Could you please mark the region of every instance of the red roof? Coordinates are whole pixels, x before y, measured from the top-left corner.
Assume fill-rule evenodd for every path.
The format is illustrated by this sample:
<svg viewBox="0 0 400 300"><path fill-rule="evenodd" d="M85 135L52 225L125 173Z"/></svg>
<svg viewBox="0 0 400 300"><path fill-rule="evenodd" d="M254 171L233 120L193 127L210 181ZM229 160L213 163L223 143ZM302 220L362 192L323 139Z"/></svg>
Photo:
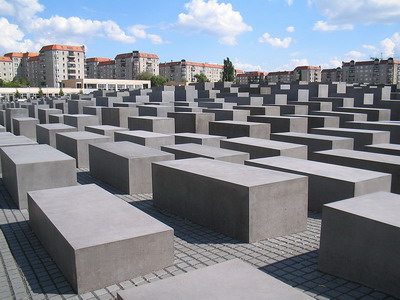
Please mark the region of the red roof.
<svg viewBox="0 0 400 300"><path fill-rule="evenodd" d="M71 51L80 52L84 52L84 46L78 46L60 45L46 45L48 46L43 46L40 51L41 52L54 50Z"/></svg>
<svg viewBox="0 0 400 300"><path fill-rule="evenodd" d="M100 62L111 61L111 59L107 58L94 57L92 58L88 58L84 61L89 62Z"/></svg>
<svg viewBox="0 0 400 300"><path fill-rule="evenodd" d="M17 57L21 58L23 57L23 53L17 52L12 52L4 54L4 56L9 57Z"/></svg>
<svg viewBox="0 0 400 300"><path fill-rule="evenodd" d="M290 71L280 71L276 72L272 72L268 73L268 76L275 75L290 75L294 72Z"/></svg>
<svg viewBox="0 0 400 300"><path fill-rule="evenodd" d="M205 67L214 68L223 69L223 65L214 64L200 63L190 62L186 61L185 64L188 66L194 66ZM176 65L180 65L183 63L180 61L176 62L162 63L158 66L163 67L172 66Z"/></svg>
<svg viewBox="0 0 400 300"><path fill-rule="evenodd" d="M28 61L38 61L40 58L38 54L37 56L33 56L28 59Z"/></svg>
<svg viewBox="0 0 400 300"><path fill-rule="evenodd" d="M312 66L299 66L294 69L296 70L321 70L321 68L320 67Z"/></svg>
<svg viewBox="0 0 400 300"><path fill-rule="evenodd" d="M254 71L250 71L252 72L246 72L243 74L239 74L236 76L240 77L257 76L264 76L268 75L268 72Z"/></svg>
<svg viewBox="0 0 400 300"><path fill-rule="evenodd" d="M146 53L141 53L139 52L138 56L144 58L159 59L158 55ZM114 58L117 59L122 59L126 58L133 57L133 52L128 53L119 54Z"/></svg>
<svg viewBox="0 0 400 300"><path fill-rule="evenodd" d="M12 62L11 58L10 57L0 56L0 62Z"/></svg>
<svg viewBox="0 0 400 300"><path fill-rule="evenodd" d="M23 52L23 57L29 57L27 58L38 56L39 54L40 53L26 52L24 54Z"/></svg>
<svg viewBox="0 0 400 300"><path fill-rule="evenodd" d="M237 69L235 70L236 74L241 74L246 72L243 70Z"/></svg>
<svg viewBox="0 0 400 300"><path fill-rule="evenodd" d="M335 68L333 69L324 69L320 72L325 72L323 73L328 72L335 72L338 70Z"/></svg>
<svg viewBox="0 0 400 300"><path fill-rule="evenodd" d="M159 59L159 58L158 56L154 54L144 53L139 53L139 57L142 57L155 59Z"/></svg>
<svg viewBox="0 0 400 300"><path fill-rule="evenodd" d="M113 60L109 60L111 61L105 61L99 62L98 66L99 64L99 66L106 65L111 65L115 64L115 61Z"/></svg>

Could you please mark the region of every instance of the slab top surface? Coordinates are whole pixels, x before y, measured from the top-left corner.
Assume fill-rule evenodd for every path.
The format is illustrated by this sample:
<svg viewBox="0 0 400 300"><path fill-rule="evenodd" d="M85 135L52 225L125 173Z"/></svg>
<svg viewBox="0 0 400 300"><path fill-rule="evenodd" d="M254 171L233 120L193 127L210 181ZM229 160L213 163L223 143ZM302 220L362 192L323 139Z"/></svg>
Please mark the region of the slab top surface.
<svg viewBox="0 0 400 300"><path fill-rule="evenodd" d="M73 158L54 148L45 144L40 145L31 145L10 147L6 147L1 150L16 164L25 164L46 162L59 161L73 160Z"/></svg>
<svg viewBox="0 0 400 300"><path fill-rule="evenodd" d="M163 299L167 300L184 299L277 299L285 300L294 299L313 299L308 296L293 288L253 267L239 259L235 259L221 263L184 274L149 284L125 290L118 293L123 300L133 299Z"/></svg>
<svg viewBox="0 0 400 300"><path fill-rule="evenodd" d="M118 134L122 136L122 135L138 137L147 138L151 138L168 137L172 135L169 135L160 133L147 131L141 130L133 130L131 131L127 131L119 132Z"/></svg>
<svg viewBox="0 0 400 300"><path fill-rule="evenodd" d="M186 172L227 182L242 186L251 187L290 180L304 178L304 176L297 175L276 171L253 167L221 161L204 158L189 158L191 159L186 159L153 163Z"/></svg>
<svg viewBox="0 0 400 300"><path fill-rule="evenodd" d="M273 133L272 135L282 136L295 137L306 139L323 140L332 141L339 140L337 141L348 140L352 140L352 138L343 137L333 136L323 135L306 133L290 132L285 132L281 133Z"/></svg>
<svg viewBox="0 0 400 300"><path fill-rule="evenodd" d="M193 133L176 133L178 134L173 134L174 136L181 137L195 138L202 139L216 138L217 139L226 138L222 136L212 135L203 134Z"/></svg>
<svg viewBox="0 0 400 300"><path fill-rule="evenodd" d="M85 127L93 129L102 130L127 130L127 128L115 126L109 125L94 125L92 126L85 126Z"/></svg>
<svg viewBox="0 0 400 300"><path fill-rule="evenodd" d="M35 125L46 129L52 130L65 129L74 129L76 130L77 128L72 126L61 123L51 123L47 124L41 124Z"/></svg>
<svg viewBox="0 0 400 300"><path fill-rule="evenodd" d="M41 210L45 213L47 217L74 249L84 248L113 242L160 232L172 230L170 227L162 223L122 200L118 198L94 184L76 186L52 189L29 192L30 195Z"/></svg>
<svg viewBox="0 0 400 300"><path fill-rule="evenodd" d="M30 117L16 117L18 118L13 118L13 120L22 121L39 121L38 119Z"/></svg>
<svg viewBox="0 0 400 300"><path fill-rule="evenodd" d="M90 117L91 118L96 117L96 116L88 114L66 114L63 116L67 117L82 118L86 118Z"/></svg>
<svg viewBox="0 0 400 300"><path fill-rule="evenodd" d="M148 116L130 116L129 118L128 116L128 120L130 117L131 119L148 120L173 120L172 118L164 117Z"/></svg>
<svg viewBox="0 0 400 300"><path fill-rule="evenodd" d="M149 157L158 156L171 155L171 154L163 151L148 147L133 143L126 141L119 142L113 142L97 143L90 146L101 149L115 154L127 158L134 158Z"/></svg>
<svg viewBox="0 0 400 300"><path fill-rule="evenodd" d="M400 156L385 154L360 151L345 149L335 149L331 150L319 151L315 153L322 154L332 156L336 156L345 157L364 160L368 161L372 161L384 163L388 163L398 165L400 165Z"/></svg>
<svg viewBox="0 0 400 300"><path fill-rule="evenodd" d="M94 133L85 131L75 131L73 132L68 132L56 133L59 135L64 136L69 138L78 140L95 139L103 138L105 139L109 139L109 137L104 135Z"/></svg>
<svg viewBox="0 0 400 300"><path fill-rule="evenodd" d="M253 125L251 126L255 125L262 126L266 124L255 122L238 121L232 121L226 120L224 121L213 121L212 123L226 124L233 125L243 125L248 126Z"/></svg>
<svg viewBox="0 0 400 300"><path fill-rule="evenodd" d="M238 155L248 155L247 153L243 152L214 147L203 145L192 143L186 143L188 144L183 144L164 146L162 148L180 151L190 153L201 155L209 157L220 157Z"/></svg>
<svg viewBox="0 0 400 300"><path fill-rule="evenodd" d="M387 192L377 192L340 201L325 204L324 206L360 216L383 223L398 227L400 227L400 195Z"/></svg>
<svg viewBox="0 0 400 300"><path fill-rule="evenodd" d="M325 127L324 127L319 127L321 128L314 128L314 130L319 130L337 132L341 132L358 133L373 134L377 133L381 133L388 134L387 131L372 130L364 129L346 128Z"/></svg>
<svg viewBox="0 0 400 300"><path fill-rule="evenodd" d="M365 147L372 148L376 148L395 150L400 150L400 144L393 144L387 143L384 143L380 144L368 145Z"/></svg>
<svg viewBox="0 0 400 300"><path fill-rule="evenodd" d="M385 176L390 174L354 168L332 164L325 163L283 156L277 156L275 157L270 157L250 160L250 162L256 163L262 165L266 165L295 171L311 175L315 175L330 178L352 182L356 182L373 179L381 176Z"/></svg>
<svg viewBox="0 0 400 300"><path fill-rule="evenodd" d="M304 148L305 146L300 144L290 143L278 141L262 139L258 138L244 137L240 137L238 138L233 138L225 140L223 141L226 142L230 142L240 144L250 145L252 146L269 148L281 150L284 149L292 149L295 147L299 147Z"/></svg>
<svg viewBox="0 0 400 300"><path fill-rule="evenodd" d="M36 142L24 136L8 136L10 137L6 137L0 138L0 147L4 147L16 145L33 145L37 144Z"/></svg>

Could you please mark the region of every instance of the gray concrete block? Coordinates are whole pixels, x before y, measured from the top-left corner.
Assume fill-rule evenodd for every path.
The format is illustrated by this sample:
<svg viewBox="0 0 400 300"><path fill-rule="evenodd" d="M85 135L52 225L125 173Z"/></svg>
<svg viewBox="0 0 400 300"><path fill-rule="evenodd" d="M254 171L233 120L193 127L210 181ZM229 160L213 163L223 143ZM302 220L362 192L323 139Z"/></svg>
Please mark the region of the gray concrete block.
<svg viewBox="0 0 400 300"><path fill-rule="evenodd" d="M287 156L298 158L307 159L307 146L296 144L262 139L246 137L239 137L241 138L236 138L221 140L221 148L228 149L245 152L249 153L251 159L282 155Z"/></svg>
<svg viewBox="0 0 400 300"><path fill-rule="evenodd" d="M161 146L172 145L174 144L174 136L165 134L146 131L138 130L130 131L115 132L114 137L115 141L126 141L138 144L152 148L160 150Z"/></svg>
<svg viewBox="0 0 400 300"><path fill-rule="evenodd" d="M80 131L84 131L86 125L87 126L96 125L100 125L98 117L96 116L84 114L75 114L73 115L69 114L65 114L64 117L64 124L69 125L75 127Z"/></svg>
<svg viewBox="0 0 400 300"><path fill-rule="evenodd" d="M191 133L208 134L209 132L209 123L215 120L214 114L205 113L187 112L172 112L168 113L168 117L175 119L175 133L182 133L187 132Z"/></svg>
<svg viewBox="0 0 400 300"><path fill-rule="evenodd" d="M173 160L174 158L173 154L129 142L114 142L109 143L100 143L89 145L89 155L90 175L111 185L128 194L147 194L152 192L151 168L151 164L158 161Z"/></svg>
<svg viewBox="0 0 400 300"><path fill-rule="evenodd" d="M37 104L33 103L32 105L28 105L27 107L29 115L29 117L34 118L38 118L38 110L41 109L45 109L49 108L49 105L45 104Z"/></svg>
<svg viewBox="0 0 400 300"><path fill-rule="evenodd" d="M13 122L14 134L20 136L24 136L33 140L36 140L36 125L39 124L39 120L34 118L26 117L22 117L18 118L13 118L12 120Z"/></svg>
<svg viewBox="0 0 400 300"><path fill-rule="evenodd" d="M260 138L269 139L271 130L271 125L267 123L266 124L254 122L227 121L216 121L214 122L210 122L209 127L209 133L212 135L216 135L225 136L229 138L242 137L247 137Z"/></svg>
<svg viewBox="0 0 400 300"><path fill-rule="evenodd" d="M270 124L271 129L271 133L284 132L296 132L307 133L308 129L307 126L307 118L298 117L280 116L269 116L256 115L252 116L249 116L248 119L249 122L253 122L266 123Z"/></svg>
<svg viewBox="0 0 400 300"><path fill-rule="evenodd" d="M174 108L173 106L159 105L142 105L138 106L138 115L140 116L144 116L163 117L167 117L168 112L174 112Z"/></svg>
<svg viewBox="0 0 400 300"><path fill-rule="evenodd" d="M308 182L306 177L286 173L267 170L220 161L202 158L195 158L157 163L153 163L152 175L153 179L153 197L154 205L223 234L247 242L252 242L278 236L286 235L305 230L307 215L307 186Z"/></svg>
<svg viewBox="0 0 400 300"><path fill-rule="evenodd" d="M59 123L53 123L49 124L40 124L36 125L36 129L37 141L40 144L47 144L55 148L56 148L56 133L63 132L68 132L77 131L77 128L75 127Z"/></svg>
<svg viewBox="0 0 400 300"><path fill-rule="evenodd" d="M67 103L68 108L68 112L63 111L65 112L63 113L74 114L84 114L83 109L86 106L93 106L94 104L94 100L68 100Z"/></svg>
<svg viewBox="0 0 400 300"><path fill-rule="evenodd" d="M110 137L114 142L114 133L118 131L128 131L128 128L118 127L119 126L103 125L98 125L96 126L85 126L85 131L86 131Z"/></svg>
<svg viewBox="0 0 400 300"><path fill-rule="evenodd" d="M386 121L390 120L390 109L379 108L361 107L339 107L334 110L341 112L346 112L359 113L366 114L367 116L367 121ZM357 120L352 120L355 121Z"/></svg>
<svg viewBox="0 0 400 300"><path fill-rule="evenodd" d="M13 133L13 124L12 120L13 118L22 117L29 117L28 109L24 108L7 108L5 109L6 125L5 123L6 129L7 131Z"/></svg>
<svg viewBox="0 0 400 300"><path fill-rule="evenodd" d="M176 113L183 112L188 112L197 113L201 113L203 112L203 108L199 107L180 106L174 106L174 112L178 112ZM167 115L168 117L168 114Z"/></svg>
<svg viewBox="0 0 400 300"><path fill-rule="evenodd" d="M49 114L48 119L49 117L49 122L47 123L62 123L63 125L64 121L64 115L66 114Z"/></svg>
<svg viewBox="0 0 400 300"><path fill-rule="evenodd" d="M250 160L245 163L247 165L296 174L309 177L308 194L308 209L317 212L321 212L324 204L362 195L382 191L390 192L391 184L391 175L386 173L377 172L324 163L289 157L279 156L281 157L273 157Z"/></svg>
<svg viewBox="0 0 400 300"><path fill-rule="evenodd" d="M40 124L46 124L50 123L49 119L49 115L52 114L62 114L62 110L53 108L39 108L38 111L38 118L40 122Z"/></svg>
<svg viewBox="0 0 400 300"><path fill-rule="evenodd" d="M363 129L341 128L331 128L315 128L311 130L311 133L315 134L335 136L348 137L354 139L354 150L364 150L365 146L373 144L389 143L390 137L390 133L386 131L368 130Z"/></svg>
<svg viewBox="0 0 400 300"><path fill-rule="evenodd" d="M335 136L331 136L315 134L300 133L294 132L287 132L283 133L277 133L271 134L271 139L273 140L292 143L306 145L308 150L308 157L312 158L314 152L323 150L338 149L353 149L354 142L352 138L339 137Z"/></svg>
<svg viewBox="0 0 400 300"><path fill-rule="evenodd" d="M5 110L0 110L0 125L5 126L6 126L6 114Z"/></svg>
<svg viewBox="0 0 400 300"><path fill-rule="evenodd" d="M76 292L82 294L86 292L98 289L166 267L173 263L173 229L158 221L138 209L97 186L92 184L37 191L29 193L29 216L31 228L71 285Z"/></svg>
<svg viewBox="0 0 400 300"><path fill-rule="evenodd" d="M359 151L344 149L336 149L330 150L316 152L313 157L313 160L330 163L374 171L388 173L392 174L392 181L391 192L396 193L400 193L400 185L398 184L400 181L400 157L392 155Z"/></svg>
<svg viewBox="0 0 400 300"><path fill-rule="evenodd" d="M101 106L84 106L83 109L83 114L93 115L98 117L99 119L99 124L102 124L102 109L105 107Z"/></svg>
<svg viewBox="0 0 400 300"><path fill-rule="evenodd" d="M234 259L229 261L221 263L191 272L146 285L117 292L117 300L156 299L172 300L179 299L228 299L232 300L253 299L279 299L283 300L300 299L313 299L306 295L286 284L238 259Z"/></svg>
<svg viewBox="0 0 400 300"><path fill-rule="evenodd" d="M160 133L167 134L171 134L175 133L175 121L173 118L163 117L143 116L138 117L128 117L128 126L129 130L142 130Z"/></svg>
<svg viewBox="0 0 400 300"><path fill-rule="evenodd" d="M364 151L372 152L377 153L393 155L400 156L400 144L393 144L387 143L383 143L381 144L373 145L369 145L365 146Z"/></svg>
<svg viewBox="0 0 400 300"><path fill-rule="evenodd" d="M295 105L300 105L307 106L309 111L309 112L316 111L332 111L332 103L330 102L311 101L306 102L294 101L289 101L288 104Z"/></svg>
<svg viewBox="0 0 400 300"><path fill-rule="evenodd" d="M250 115L274 115L279 116L280 114L280 107L278 106L268 105L270 106L259 106L241 105L237 105L239 106L234 106L233 109L242 110L246 110L250 111Z"/></svg>
<svg viewBox="0 0 400 300"><path fill-rule="evenodd" d="M364 121L355 121L353 122L348 122L346 123L346 127L351 128L374 130L389 131L390 133L390 142L393 143L400 143L400 122L382 121L376 122Z"/></svg>
<svg viewBox="0 0 400 300"><path fill-rule="evenodd" d="M0 152L2 164L3 179L4 185L19 209L24 209L28 208L27 196L27 192L32 191L50 188L69 186L76 185L76 177L75 160L71 157L47 145L29 145L25 146L20 146L0 148Z"/></svg>
<svg viewBox="0 0 400 300"><path fill-rule="evenodd" d="M230 150L214 147L202 145L191 143L176 145L166 146L162 146L161 150L171 153L175 155L175 159L185 159L190 158L201 157L229 162L234 163L244 164L245 160L249 159L249 155L248 153Z"/></svg>
<svg viewBox="0 0 400 300"><path fill-rule="evenodd" d="M0 125L0 134L2 132L6 132L6 128L4 126Z"/></svg>
<svg viewBox="0 0 400 300"><path fill-rule="evenodd" d="M215 115L215 121L231 120L236 121L240 121L244 122L247 121L247 118L250 114L250 112L245 110L224 109L203 109L204 114L205 113L211 113Z"/></svg>
<svg viewBox="0 0 400 300"><path fill-rule="evenodd" d="M321 239L319 253L319 269L324 272L362 284L389 294L395 297L400 297L400 275L399 271L400 267L399 255L400 251L400 196L385 192L379 192L332 203L324 206L322 217Z"/></svg>
<svg viewBox="0 0 400 300"><path fill-rule="evenodd" d="M74 132L64 132L56 133L56 145L57 149L67 154L76 159L76 168L89 168L89 152L88 148L89 144L99 143L104 142L110 142L112 141L110 137L90 132L80 131Z"/></svg>
<svg viewBox="0 0 400 300"><path fill-rule="evenodd" d="M105 125L109 125L121 127L128 128L128 117L134 116L138 116L138 108L136 107L106 107L102 109L102 124Z"/></svg>
<svg viewBox="0 0 400 300"><path fill-rule="evenodd" d="M328 116L334 117L338 117L340 122L339 123L340 127L344 127L347 122L354 121L367 121L367 114L363 113L348 112L328 111L315 111L310 113L313 115ZM326 125L323 127L334 127L330 126ZM334 126L336 127L338 127L339 126Z"/></svg>
<svg viewBox="0 0 400 300"><path fill-rule="evenodd" d="M223 136L212 135L208 135L192 133L180 133L178 134L174 134L175 138L175 144L181 144L192 143L213 147L220 147L220 140L225 139L227 138Z"/></svg>
<svg viewBox="0 0 400 300"><path fill-rule="evenodd" d="M306 118L307 120L307 132L310 132L312 128L327 127L334 127L338 128L340 123L340 118L336 116L318 115L288 115L292 117L297 117Z"/></svg>

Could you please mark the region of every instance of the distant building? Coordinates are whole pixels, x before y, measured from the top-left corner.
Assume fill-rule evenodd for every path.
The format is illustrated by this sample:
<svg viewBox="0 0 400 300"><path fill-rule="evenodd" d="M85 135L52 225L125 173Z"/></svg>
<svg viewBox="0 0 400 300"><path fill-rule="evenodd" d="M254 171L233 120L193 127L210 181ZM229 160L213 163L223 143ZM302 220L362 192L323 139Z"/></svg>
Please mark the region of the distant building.
<svg viewBox="0 0 400 300"><path fill-rule="evenodd" d="M336 82L341 82L342 80L342 70L339 66L338 68L328 69L323 69L321 72L321 82L325 83Z"/></svg>
<svg viewBox="0 0 400 300"><path fill-rule="evenodd" d="M290 83L292 80L292 71L280 71L278 72L269 72L267 76L266 76L268 84L269 83Z"/></svg>
<svg viewBox="0 0 400 300"><path fill-rule="evenodd" d="M133 80L111 79L92 79L86 78L84 79L78 79L62 80L63 88L72 88L86 90L117 90L134 89L151 88L151 80Z"/></svg>
<svg viewBox="0 0 400 300"><path fill-rule="evenodd" d="M370 61L359 61L357 62L353 60L349 62L342 62L343 77L343 81L350 83L359 83L382 84L396 84L400 82L400 62L390 58L386 60L380 60L377 58Z"/></svg>
<svg viewBox="0 0 400 300"><path fill-rule="evenodd" d="M298 66L293 70L292 75L292 81L295 82L303 81L304 82L321 82L321 68L316 66Z"/></svg>
<svg viewBox="0 0 400 300"><path fill-rule="evenodd" d="M53 45L48 45L41 48L39 55L40 60L39 81L40 86L53 87L61 87L61 80L72 79L79 79L84 78L85 72L85 50L84 46Z"/></svg>
<svg viewBox="0 0 400 300"><path fill-rule="evenodd" d="M246 72L239 74L236 75L236 82L239 84L260 83L265 82L268 72L256 71L252 71L250 72Z"/></svg>
<svg viewBox="0 0 400 300"><path fill-rule="evenodd" d="M0 79L4 80L5 81L10 81L13 79L12 64L13 63L11 58L10 57L0 56Z"/></svg>
<svg viewBox="0 0 400 300"><path fill-rule="evenodd" d="M115 71L115 60L110 60L108 61L103 61L98 63L97 68L97 74L96 78L101 79L114 79L116 78Z"/></svg>
<svg viewBox="0 0 400 300"><path fill-rule="evenodd" d="M170 81L181 82L197 82L195 75L200 74L204 74L208 78L210 82L217 82L222 80L223 65L214 64L202 63L189 62L183 59L181 61L165 63L160 63L160 75L166 78Z"/></svg>
<svg viewBox="0 0 400 300"><path fill-rule="evenodd" d="M9 57L12 61L12 78L17 77L24 77L23 74L22 66L21 61L22 61L23 53L15 52L12 52L4 54L5 57Z"/></svg>
<svg viewBox="0 0 400 300"><path fill-rule="evenodd" d="M159 75L159 58L156 54L142 53L138 51L134 51L129 53L119 54L115 57L115 78L120 79L125 79L129 80L136 79L139 74L143 72L148 72L153 75Z"/></svg>
<svg viewBox="0 0 400 300"><path fill-rule="evenodd" d="M92 58L86 58L85 63L85 78L100 78L99 70L98 67L99 63L104 62L108 62L112 61L111 59L107 58L94 57Z"/></svg>
<svg viewBox="0 0 400 300"><path fill-rule="evenodd" d="M39 55L37 55L35 56L29 57L26 64L27 72L27 78L31 84L31 86L39 86L40 80L40 59Z"/></svg>

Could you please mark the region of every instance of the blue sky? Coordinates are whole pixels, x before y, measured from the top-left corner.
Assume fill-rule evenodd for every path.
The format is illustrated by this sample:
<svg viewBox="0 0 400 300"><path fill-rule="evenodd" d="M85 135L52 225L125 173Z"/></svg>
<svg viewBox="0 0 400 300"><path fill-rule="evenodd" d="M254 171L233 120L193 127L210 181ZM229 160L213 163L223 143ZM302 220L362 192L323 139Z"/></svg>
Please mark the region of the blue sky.
<svg viewBox="0 0 400 300"><path fill-rule="evenodd" d="M87 57L103 57L114 58L116 54L137 50L157 54L162 62L184 59L195 62L222 63L224 58L229 57L238 69L271 71L280 70L290 70L299 65L319 65L325 68L340 66L343 60L365 60L373 56L386 58L390 56L400 58L400 0L254 0L250 1L236 0L218 0L128 1L116 0L112 1L74 0L0 0L0 54L15 51L38 51L42 45L59 43L64 44L85 45L87 49Z"/></svg>

